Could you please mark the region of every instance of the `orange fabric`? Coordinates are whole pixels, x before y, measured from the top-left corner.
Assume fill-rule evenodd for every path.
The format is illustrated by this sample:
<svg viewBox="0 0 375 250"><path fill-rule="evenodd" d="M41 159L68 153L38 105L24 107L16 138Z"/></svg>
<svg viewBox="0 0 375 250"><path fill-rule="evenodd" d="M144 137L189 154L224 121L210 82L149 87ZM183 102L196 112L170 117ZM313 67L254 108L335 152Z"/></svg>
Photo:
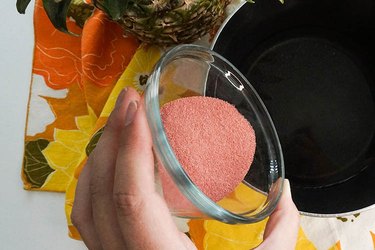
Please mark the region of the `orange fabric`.
<svg viewBox="0 0 375 250"><path fill-rule="evenodd" d="M25 139L25 154L22 175L25 189L31 189L64 192L73 174L75 165L80 161L79 150L83 149L89 140L97 118L100 114L116 82L129 63L139 44L135 38L125 36L120 25L112 21L100 10L96 10L86 22L82 30L71 17L67 19L67 25L70 31L81 36L68 35L55 29L48 18L43 7L42 0L37 0L35 4L34 17L35 43L31 85Z"/></svg>
<svg viewBox="0 0 375 250"><path fill-rule="evenodd" d="M341 245L340 241L337 241L335 245L334 245L328 250L341 250Z"/></svg>
<svg viewBox="0 0 375 250"><path fill-rule="evenodd" d="M81 38L79 37L65 34L56 30L49 20L44 10L41 0L37 0L35 6L34 21L35 43L33 67L33 73L43 76L47 85L54 89L61 89L66 88L76 83L80 83L82 73L81 60ZM67 23L68 28L73 32L78 34L82 32L80 29L72 20L68 20Z"/></svg>
<svg viewBox="0 0 375 250"><path fill-rule="evenodd" d="M202 220L196 219L198 220L193 220L189 221L188 225L189 227L189 235L191 239L194 243L198 250L199 249L204 249L204 237L206 233L206 232L204 228L204 220Z"/></svg>
<svg viewBox="0 0 375 250"><path fill-rule="evenodd" d="M129 37L124 37L124 33L121 26L110 20L101 10L95 10L92 17L85 24L82 34L82 81L85 87L86 97L87 102L98 117L114 85L128 64L138 46L138 42L134 39Z"/></svg>
<svg viewBox="0 0 375 250"><path fill-rule="evenodd" d="M77 82L68 87L69 91L67 97L64 99L59 99L48 97L43 97L48 103L56 117L55 121L46 127L45 131L41 134L38 134L34 136L27 136L27 140L34 140L42 137L48 140L53 140L53 135L56 128L63 128L68 130L73 129L77 129L75 122L75 117L80 116L87 114L87 108L85 99L81 88Z"/></svg>

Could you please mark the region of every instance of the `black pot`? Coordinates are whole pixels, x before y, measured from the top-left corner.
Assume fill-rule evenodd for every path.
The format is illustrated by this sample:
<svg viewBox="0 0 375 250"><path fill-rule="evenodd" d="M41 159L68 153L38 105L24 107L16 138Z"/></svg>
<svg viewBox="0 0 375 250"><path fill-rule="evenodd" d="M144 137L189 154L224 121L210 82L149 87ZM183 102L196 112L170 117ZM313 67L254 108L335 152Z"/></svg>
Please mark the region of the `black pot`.
<svg viewBox="0 0 375 250"><path fill-rule="evenodd" d="M228 59L245 75L263 100L275 124L283 149L286 171L286 178L290 179L294 200L299 210L305 213L323 215L333 215L357 212L375 204L375 21L375 0L285 0L284 6L276 0L258 0L255 4L246 3L227 21L216 37L213 49Z"/></svg>

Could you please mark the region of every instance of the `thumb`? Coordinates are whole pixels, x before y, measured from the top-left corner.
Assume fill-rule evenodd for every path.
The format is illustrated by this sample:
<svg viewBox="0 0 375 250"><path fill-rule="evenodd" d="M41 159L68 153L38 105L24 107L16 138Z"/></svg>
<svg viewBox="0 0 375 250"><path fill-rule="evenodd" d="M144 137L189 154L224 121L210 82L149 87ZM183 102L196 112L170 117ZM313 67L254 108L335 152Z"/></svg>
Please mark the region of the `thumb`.
<svg viewBox="0 0 375 250"><path fill-rule="evenodd" d="M265 231L264 236L264 240L262 244L256 250L263 250L274 249L277 245L277 249L284 250L290 250L295 249L298 234L299 226L299 222L300 218L299 213L292 199L289 181L285 178L283 192L279 202L275 210L268 220Z"/></svg>

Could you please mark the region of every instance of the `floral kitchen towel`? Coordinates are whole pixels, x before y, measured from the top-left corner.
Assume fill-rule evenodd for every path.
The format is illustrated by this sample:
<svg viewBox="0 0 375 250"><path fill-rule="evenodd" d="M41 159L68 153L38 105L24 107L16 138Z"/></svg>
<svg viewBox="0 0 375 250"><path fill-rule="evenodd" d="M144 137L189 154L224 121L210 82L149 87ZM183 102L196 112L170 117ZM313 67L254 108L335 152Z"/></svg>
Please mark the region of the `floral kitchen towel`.
<svg viewBox="0 0 375 250"><path fill-rule="evenodd" d="M78 36L68 35L56 30L50 22L42 6L42 0L36 0L34 14L34 27L35 39L33 65L25 134L25 147L22 174L25 189L30 190L59 191L64 193L69 182L95 126L97 120L116 82L128 64L139 44L134 38L124 36L121 27L116 23L109 20L101 11L95 10L80 0L74 0L69 11L68 28Z"/></svg>

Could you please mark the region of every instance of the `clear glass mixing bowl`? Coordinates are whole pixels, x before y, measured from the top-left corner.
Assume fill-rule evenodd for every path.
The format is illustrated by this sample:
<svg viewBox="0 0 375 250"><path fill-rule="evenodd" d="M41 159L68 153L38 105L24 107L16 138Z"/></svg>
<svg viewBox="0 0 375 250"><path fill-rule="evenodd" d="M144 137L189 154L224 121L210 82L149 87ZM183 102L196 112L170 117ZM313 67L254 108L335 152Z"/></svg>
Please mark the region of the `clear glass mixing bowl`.
<svg viewBox="0 0 375 250"><path fill-rule="evenodd" d="M188 218L213 218L223 222L232 224L245 223L253 223L261 220L270 215L276 206L282 191L284 176L284 165L282 151L279 140L272 121L261 99L248 81L233 65L220 55L206 48L194 45L179 45L166 52L158 62L148 80L144 96L148 122L151 130L158 167L162 167L166 169L174 183L185 200L168 204L170 210L173 215ZM253 162L242 182L233 191L220 201L215 202L206 196L194 183L184 170L175 155L168 141L160 115L160 108L165 102L193 95L215 97L226 101L235 106L240 113L247 119L254 129L256 137L256 150ZM163 190L164 195L169 190Z"/></svg>

